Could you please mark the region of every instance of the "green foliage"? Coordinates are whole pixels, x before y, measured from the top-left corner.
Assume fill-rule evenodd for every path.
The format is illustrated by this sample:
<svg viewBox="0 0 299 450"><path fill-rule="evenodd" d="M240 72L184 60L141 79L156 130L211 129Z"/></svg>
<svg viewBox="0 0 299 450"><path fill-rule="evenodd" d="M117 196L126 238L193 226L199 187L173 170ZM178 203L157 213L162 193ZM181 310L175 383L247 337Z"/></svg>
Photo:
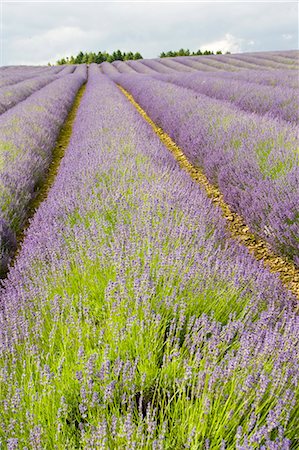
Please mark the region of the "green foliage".
<svg viewBox="0 0 299 450"><path fill-rule="evenodd" d="M104 52L100 51L98 53L92 52L87 52L83 53L81 50L76 56L65 57L57 61L56 65L75 64L88 64L95 63L99 64L105 61L110 62L110 63L117 60L123 61L126 60L134 60L143 59L142 55L138 52L134 53L130 51L126 53L127 52L122 52L118 49L110 54L104 50Z"/></svg>
<svg viewBox="0 0 299 450"><path fill-rule="evenodd" d="M94 63L99 64L106 61L110 63L114 61L119 61L136 60L143 59L142 55L138 52L134 53L132 51L126 52L122 52L118 49L110 54L104 50L104 52L100 51L98 53L92 52L84 52L80 51L77 56L73 56L67 57L62 58L56 62L57 65L74 64L87 64ZM159 55L160 58L182 56L214 55L214 52L207 50L203 51L199 50L195 52L192 52L188 49L181 48L181 49L177 51L173 51L163 52ZM216 54L222 54L221 50L217 50Z"/></svg>
<svg viewBox="0 0 299 450"><path fill-rule="evenodd" d="M214 53L214 52L209 50L201 51L200 49L197 51L190 52L190 50L181 48L181 49L177 51L173 51L163 52L158 56L161 58L169 57L184 56L190 56L209 55L213 55ZM221 50L219 50L215 53L217 54L222 54Z"/></svg>

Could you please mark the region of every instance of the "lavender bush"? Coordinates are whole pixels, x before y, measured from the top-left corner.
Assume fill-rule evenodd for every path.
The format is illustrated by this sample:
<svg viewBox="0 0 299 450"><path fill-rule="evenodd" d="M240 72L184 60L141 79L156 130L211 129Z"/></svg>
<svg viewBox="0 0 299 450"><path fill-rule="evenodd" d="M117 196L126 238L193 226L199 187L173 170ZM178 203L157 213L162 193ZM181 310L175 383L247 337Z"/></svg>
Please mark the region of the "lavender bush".
<svg viewBox="0 0 299 450"><path fill-rule="evenodd" d="M269 61L269 60L290 66L298 66L299 60L298 55L294 54L291 58L288 56L284 54L276 54L276 52L269 52L265 53L263 52L260 52L256 53L251 53L251 55L260 59L266 60Z"/></svg>
<svg viewBox="0 0 299 450"><path fill-rule="evenodd" d="M175 70L175 71L180 72L195 72L199 69L195 69L194 67L186 65L182 63L177 59L179 58L170 58L166 57L168 58L163 58L156 60L165 66Z"/></svg>
<svg viewBox="0 0 299 450"><path fill-rule="evenodd" d="M248 63L252 63L256 65L260 66L260 68L276 69L285 69L290 68L296 70L298 70L298 61L294 61L294 64L291 66L287 64L280 63L266 56L264 57L259 57L249 54L235 54L229 56L236 61L239 61Z"/></svg>
<svg viewBox="0 0 299 450"><path fill-rule="evenodd" d="M41 75L51 75L59 73L64 67L42 67L44 68L36 67L31 67L15 66L17 67L0 68L0 88L17 83L18 83L27 79L34 78Z"/></svg>
<svg viewBox="0 0 299 450"><path fill-rule="evenodd" d="M119 73L118 69L113 65L107 62L104 62L99 65L101 66L99 66L102 73L108 75L114 75Z"/></svg>
<svg viewBox="0 0 299 450"><path fill-rule="evenodd" d="M278 86L283 87L299 89L299 82L297 74L291 70L277 70L273 71L265 70L241 70L233 73L231 72L225 72L225 71L209 73L209 78L223 79L230 80L235 80L253 83L260 85ZM199 76L201 72L197 72ZM204 76L206 74L201 74Z"/></svg>
<svg viewBox="0 0 299 450"><path fill-rule="evenodd" d="M77 67L74 65L66 65L66 66L62 68L62 69L58 74L58 76L62 76L67 75L73 73L78 70L79 67ZM84 63L82 66L82 67L86 67Z"/></svg>
<svg viewBox="0 0 299 450"><path fill-rule="evenodd" d="M21 228L26 217L28 203L34 197L39 182L43 177L50 164L52 151L61 127L70 109L78 90L86 78L81 74L75 75L67 75L53 82L3 114L0 119L0 131L1 135L0 148L0 185L1 189L0 206L0 273L5 272L9 260L15 249L16 240L15 235Z"/></svg>
<svg viewBox="0 0 299 450"><path fill-rule="evenodd" d="M119 73L136 73L136 71L129 65L126 62L122 61L115 61L111 64L115 67L116 67Z"/></svg>
<svg viewBox="0 0 299 450"><path fill-rule="evenodd" d="M36 91L40 89L56 79L57 75L54 74L49 76L41 76L34 78L27 79L18 83L0 88L0 115L4 112L29 96Z"/></svg>
<svg viewBox="0 0 299 450"><path fill-rule="evenodd" d="M163 128L181 147L191 162L203 168L210 180L218 185L226 200L234 210L241 214L253 231L268 241L276 251L289 257L299 265L299 219L298 206L299 202L298 157L298 146L297 127L287 124L283 121L273 120L244 112L232 105L210 98L187 89L153 79L144 75L120 75L113 78L125 88L129 90L155 123Z"/></svg>
<svg viewBox="0 0 299 450"><path fill-rule="evenodd" d="M139 60L135 61L133 60L131 61L127 61L126 64L133 68L137 73L152 74L156 73L156 71L147 66L143 64L142 65L142 60L138 61Z"/></svg>
<svg viewBox="0 0 299 450"><path fill-rule="evenodd" d="M147 124L112 83L91 65L88 85L79 110L70 144L53 187L33 219L21 252L1 292L0 333L0 372L2 381L0 431L3 447L12 448L157 449L179 448L204 449L292 449L298 444L298 349L299 323L294 306L295 299L282 288L276 275L270 274L240 246L230 239L220 213L174 161Z"/></svg>
<svg viewBox="0 0 299 450"><path fill-rule="evenodd" d="M238 59L238 60L233 57L235 55L214 55L213 58L214 61L218 61L219 65L219 66L223 67L223 64L228 66L230 67L226 69L224 68L221 70L228 71L233 71L254 70L265 70L264 66L263 69L258 63L248 62L249 61L245 60L245 54L243 58L243 59Z"/></svg>
<svg viewBox="0 0 299 450"><path fill-rule="evenodd" d="M142 62L142 64L151 69L152 69L158 73L175 73L175 69L168 67L167 67L162 63L163 59L159 60L149 59L144 59L140 62Z"/></svg>
<svg viewBox="0 0 299 450"><path fill-rule="evenodd" d="M200 61L200 59L195 59L195 57L191 56L192 57L185 56L181 56L183 57L166 58L173 60L171 61L176 61L188 67L192 68L201 72L206 72L208 71L209 73L213 72L217 72L222 69L221 68L221 67L214 66L210 66ZM231 70L231 68L228 69Z"/></svg>
<svg viewBox="0 0 299 450"><path fill-rule="evenodd" d="M166 75L156 75L160 80L171 82L183 87L187 87L201 94L229 102L246 111L253 112L275 118L282 119L297 124L299 123L298 89L287 88L286 86L266 86L240 80L235 80L231 78L215 77L211 77L208 75L196 72L191 74L184 74L178 73Z"/></svg>

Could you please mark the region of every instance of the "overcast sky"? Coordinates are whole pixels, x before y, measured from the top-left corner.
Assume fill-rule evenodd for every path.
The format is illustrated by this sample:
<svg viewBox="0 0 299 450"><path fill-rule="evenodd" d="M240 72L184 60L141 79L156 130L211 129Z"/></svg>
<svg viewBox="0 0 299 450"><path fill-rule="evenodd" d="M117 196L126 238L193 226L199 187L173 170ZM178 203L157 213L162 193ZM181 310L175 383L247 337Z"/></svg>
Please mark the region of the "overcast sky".
<svg viewBox="0 0 299 450"><path fill-rule="evenodd" d="M176 2L171 1L159 2L140 2L136 1L128 2L15 2L2 0L1 7L1 61L1 65L22 64L44 64L55 61L64 56L75 55L80 51L106 51L111 52L117 49L124 51L140 51L145 58L157 57L161 51L175 50L183 47L192 50L204 49L237 52L298 49L298 2Z"/></svg>

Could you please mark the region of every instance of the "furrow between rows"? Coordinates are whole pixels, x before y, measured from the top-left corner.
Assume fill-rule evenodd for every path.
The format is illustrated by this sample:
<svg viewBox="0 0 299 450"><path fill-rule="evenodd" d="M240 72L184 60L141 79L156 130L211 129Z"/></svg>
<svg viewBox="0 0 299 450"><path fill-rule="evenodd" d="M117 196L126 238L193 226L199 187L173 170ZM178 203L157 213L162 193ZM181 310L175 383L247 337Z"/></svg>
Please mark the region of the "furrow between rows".
<svg viewBox="0 0 299 450"><path fill-rule="evenodd" d="M182 150L171 138L171 137L155 124L147 114L135 100L133 96L125 89L121 85L116 84L121 91L150 125L163 143L173 155L181 167L190 175L193 180L201 185L205 190L208 196L212 199L215 204L221 208L224 217L227 221L227 226L233 238L243 243L254 256L258 260L262 260L267 268L274 273L278 273L283 284L295 294L299 299L299 270L294 264L273 252L267 243L253 234L240 215L232 211L228 204L223 200L223 195L218 188L210 183L204 173L197 167L190 163Z"/></svg>

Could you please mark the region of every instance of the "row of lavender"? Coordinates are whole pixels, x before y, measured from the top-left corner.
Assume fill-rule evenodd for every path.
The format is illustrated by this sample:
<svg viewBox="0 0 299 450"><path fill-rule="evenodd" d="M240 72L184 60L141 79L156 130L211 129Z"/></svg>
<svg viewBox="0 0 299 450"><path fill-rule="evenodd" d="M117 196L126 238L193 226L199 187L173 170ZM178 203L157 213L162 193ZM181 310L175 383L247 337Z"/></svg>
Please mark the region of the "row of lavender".
<svg viewBox="0 0 299 450"><path fill-rule="evenodd" d="M54 75L60 73L65 67L42 67L20 66L10 66L6 67L0 67L0 89L4 86L8 86L37 76L46 75Z"/></svg>
<svg viewBox="0 0 299 450"><path fill-rule="evenodd" d="M198 70L194 69L192 72L197 74L198 76L207 77L210 79L219 78L222 80L233 80L254 83L257 85L276 86L299 89L299 80L296 72L289 70L277 70L273 71L265 70L256 70L252 69L248 70L242 70L235 72L227 71L205 72L199 69ZM178 72L180 72L183 77L186 71L177 71L176 73L167 69L164 62L161 60L164 65L162 70L158 64L157 70L152 69L143 62L135 61L119 62L112 64L106 62L101 64L100 68L103 73L108 75L115 75L119 73L135 73L150 75L158 75L179 76ZM192 65L192 61L187 61L191 63Z"/></svg>
<svg viewBox="0 0 299 450"><path fill-rule="evenodd" d="M234 210L240 213L253 231L268 241L278 253L288 256L299 265L299 214L298 210L299 200L299 179L298 130L296 126L276 119L249 114L230 104L194 92L190 90L143 75L122 74L112 77L131 93L156 124L164 129L183 150L191 162L204 170L211 182L218 185L226 200Z"/></svg>
<svg viewBox="0 0 299 450"><path fill-rule="evenodd" d="M293 306L294 298L282 288L277 276L269 273L228 235L221 214L212 203L178 166L146 122L138 114L113 83L91 66L87 86L77 116L70 144L50 193L33 218L20 254L1 291L0 336L0 375L2 387L0 394L0 443L11 450L22 448L82 448L86 449L189 448L247 449L252 448L291 449L298 441L298 404L296 400L299 370L297 355L298 349L299 322Z"/></svg>
<svg viewBox="0 0 299 450"><path fill-rule="evenodd" d="M0 188L1 192L0 203L0 274L4 273L16 246L16 235L22 227L27 214L28 204L36 194L36 188L50 165L52 158L52 153L58 134L71 107L78 90L86 79L86 66L82 66L75 74L65 75L50 83L1 115L0 120Z"/></svg>
<svg viewBox="0 0 299 450"><path fill-rule="evenodd" d="M283 82L286 74L283 72L282 81L275 86L259 85L253 82L235 79L228 77L216 76L212 76L199 72L190 74L177 73L165 75L159 74L153 75L158 79L176 84L183 87L189 88L199 93L231 103L243 110L267 116L271 118L278 118L295 124L299 124L299 118L298 89L286 86Z"/></svg>
<svg viewBox="0 0 299 450"><path fill-rule="evenodd" d="M105 62L100 65L101 69L105 74L118 73L142 73L149 74L159 73L172 74L176 72L208 72L210 73L222 71L228 71L232 73L246 70L250 70L271 72L279 70L291 72L294 80L298 81L297 73L299 66L299 54L294 50L289 52L270 52L255 54L225 55L201 56L147 59L138 61L116 61L111 64Z"/></svg>
<svg viewBox="0 0 299 450"><path fill-rule="evenodd" d="M56 79L67 75L75 71L75 73L82 72L82 68L76 68L76 69L72 66L68 66L56 73L54 70L52 74L46 74L42 73L38 75L33 77L27 78L14 84L7 85L0 87L0 114L1 114L21 101L22 101L40 89Z"/></svg>

